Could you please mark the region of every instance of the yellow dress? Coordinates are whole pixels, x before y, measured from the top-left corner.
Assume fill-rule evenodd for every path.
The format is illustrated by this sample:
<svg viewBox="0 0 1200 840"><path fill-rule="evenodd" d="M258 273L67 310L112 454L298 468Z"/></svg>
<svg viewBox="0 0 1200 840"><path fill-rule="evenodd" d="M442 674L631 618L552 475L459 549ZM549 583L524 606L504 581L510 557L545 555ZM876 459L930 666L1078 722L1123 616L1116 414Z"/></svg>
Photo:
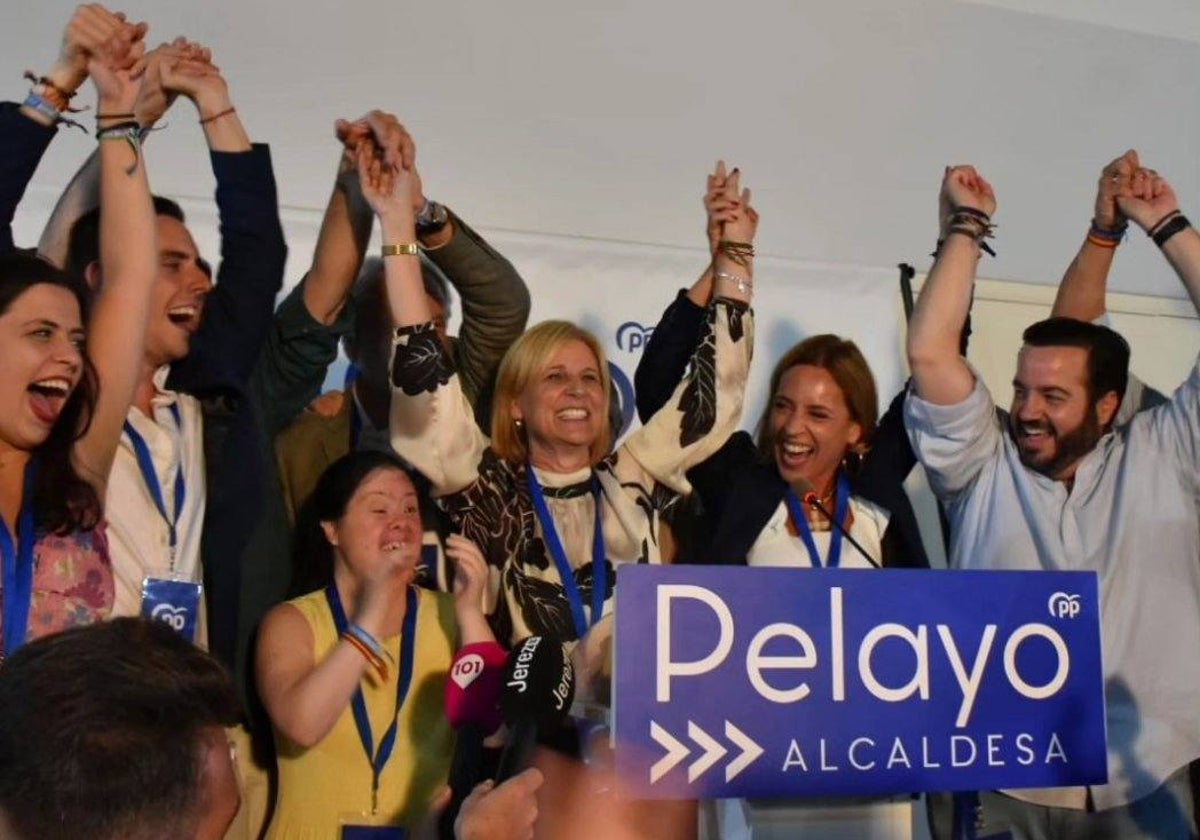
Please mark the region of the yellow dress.
<svg viewBox="0 0 1200 840"><path fill-rule="evenodd" d="M410 691L399 713L395 746L380 776L377 817L362 823L411 827L424 817L430 800L447 779L455 739L445 716L443 695L456 633L451 596L418 589L415 661ZM269 840L337 840L344 815L370 812L372 772L355 724L349 703L332 729L318 744L306 750L275 731L279 780L275 812L268 835ZM376 749L391 720L395 707L399 667L389 667L389 680L383 685L369 669L361 682ZM339 640L323 589L290 601L306 619L314 637L314 663L323 659ZM400 635L380 640L399 664Z"/></svg>

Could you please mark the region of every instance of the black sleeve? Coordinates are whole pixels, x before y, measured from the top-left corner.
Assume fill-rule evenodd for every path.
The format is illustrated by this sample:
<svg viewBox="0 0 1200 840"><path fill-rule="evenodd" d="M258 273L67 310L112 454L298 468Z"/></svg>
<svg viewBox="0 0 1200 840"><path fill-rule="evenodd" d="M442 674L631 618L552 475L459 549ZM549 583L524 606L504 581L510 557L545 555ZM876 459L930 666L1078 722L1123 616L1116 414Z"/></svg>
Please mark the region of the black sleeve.
<svg viewBox="0 0 1200 840"><path fill-rule="evenodd" d="M6 253L14 249L12 222L17 208L34 173L57 130L38 123L21 113L16 102L0 103L0 253Z"/></svg>
<svg viewBox="0 0 1200 840"><path fill-rule="evenodd" d="M902 485L917 461L903 422L903 408L907 385L894 398L878 424L869 452L864 458L858 484L866 488Z"/></svg>
<svg viewBox="0 0 1200 840"><path fill-rule="evenodd" d="M639 419L644 423L668 402L685 373L688 363L696 348L705 325L706 309L693 303L686 295L686 290L681 290L676 299L668 307L652 332L634 375L636 405Z"/></svg>
<svg viewBox="0 0 1200 840"><path fill-rule="evenodd" d="M276 188L269 149L256 143L250 152L210 152L217 187L216 200L220 216L221 262L215 287L206 300L203 318L186 358L172 365L168 387L178 390L199 391L222 386L245 387L273 322L275 297L282 285L287 252L279 216Z"/></svg>
<svg viewBox="0 0 1200 840"><path fill-rule="evenodd" d="M718 522L723 514L730 496L731 478L741 472L747 464L754 463L757 457L754 443L749 434L736 431L717 452L687 471L687 477L693 488L694 493L700 498L706 516Z"/></svg>

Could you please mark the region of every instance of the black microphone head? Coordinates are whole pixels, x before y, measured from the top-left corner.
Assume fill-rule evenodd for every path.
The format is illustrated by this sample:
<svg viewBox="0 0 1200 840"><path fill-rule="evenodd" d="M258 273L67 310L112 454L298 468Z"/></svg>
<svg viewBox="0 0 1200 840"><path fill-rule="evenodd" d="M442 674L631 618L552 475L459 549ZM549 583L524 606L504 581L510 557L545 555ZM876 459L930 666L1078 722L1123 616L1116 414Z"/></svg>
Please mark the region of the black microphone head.
<svg viewBox="0 0 1200 840"><path fill-rule="evenodd" d="M510 724L519 719L533 719L541 729L549 729L558 725L567 714L573 701L574 691L574 673L571 661L562 644L543 636L531 636L514 646L509 653L500 702L503 719Z"/></svg>

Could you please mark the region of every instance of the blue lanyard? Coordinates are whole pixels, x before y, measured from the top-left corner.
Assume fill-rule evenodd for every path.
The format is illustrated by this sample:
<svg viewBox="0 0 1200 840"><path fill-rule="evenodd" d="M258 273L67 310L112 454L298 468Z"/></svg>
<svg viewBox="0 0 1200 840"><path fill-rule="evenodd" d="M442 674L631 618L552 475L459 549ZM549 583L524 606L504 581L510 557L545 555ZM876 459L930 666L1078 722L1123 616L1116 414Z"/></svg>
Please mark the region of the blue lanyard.
<svg viewBox="0 0 1200 840"><path fill-rule="evenodd" d="M148 446L142 437L129 422L125 421L124 430L131 442L142 478L160 515L168 527L171 573L175 572L178 537L177 528L185 497L184 465L182 457L176 474L174 500L174 517L168 517L158 477ZM177 404L171 404L169 409L182 436L182 422Z"/></svg>
<svg viewBox="0 0 1200 840"><path fill-rule="evenodd" d="M406 593L406 611L401 634L400 672L395 705L395 712L390 725L384 733L377 750L373 750L374 739L361 685L356 689L352 702L352 711L359 737L368 760L372 767L372 813L376 810L378 789L380 776L392 753L396 738L399 713L410 687L413 674L417 610L418 606L416 588L409 586ZM335 584L331 584L324 590L339 636L348 629L348 622Z"/></svg>
<svg viewBox="0 0 1200 840"><path fill-rule="evenodd" d="M22 503L18 518L18 545L14 546L13 538L5 522L0 517L0 552L3 564L3 653L6 657L16 651L25 641L31 604L33 577L33 552L35 543L34 484L37 472L36 462L32 457L24 469Z"/></svg>
<svg viewBox="0 0 1200 840"><path fill-rule="evenodd" d="M574 572L567 557L545 499L544 494L531 465L526 463L527 483L536 514L540 523L544 540L554 560L571 610L577 638L583 638L589 628L580 593L576 584ZM601 510L602 494L598 479L593 472L591 486L595 504L595 517L593 537L593 573L591 619L590 626L594 626L601 620L607 588L607 560L602 527Z"/></svg>
<svg viewBox="0 0 1200 840"><path fill-rule="evenodd" d="M809 554L813 568L839 568L842 543L842 534L835 524L831 524L829 553L823 564L801 503L793 490L788 488L785 499L795 526ZM849 508L849 498L850 494L849 483L844 474L839 474L836 486L836 500L833 514L835 522L844 524Z"/></svg>

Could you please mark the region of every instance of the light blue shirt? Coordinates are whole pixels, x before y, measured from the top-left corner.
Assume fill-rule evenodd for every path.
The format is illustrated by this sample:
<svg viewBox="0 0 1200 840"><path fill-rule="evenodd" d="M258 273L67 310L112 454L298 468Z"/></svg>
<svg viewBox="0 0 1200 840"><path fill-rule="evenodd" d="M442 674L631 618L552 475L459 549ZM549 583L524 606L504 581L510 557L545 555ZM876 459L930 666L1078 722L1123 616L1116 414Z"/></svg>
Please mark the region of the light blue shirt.
<svg viewBox="0 0 1200 840"><path fill-rule="evenodd" d="M978 375L972 394L958 405L936 406L908 393L904 420L915 451L951 522L951 566L964 569L1089 570L1098 573L1107 714L1109 784L1090 788L1096 809L1113 808L1144 797L1161 785L1172 773L1200 755L1200 363L1199 359L1190 376L1167 403L1139 414L1107 435L1080 461L1072 488L1023 466L1007 427L1007 416L996 407ZM1041 804L1082 808L1087 800L1084 787L1014 792L1018 797ZM1136 405L1135 394L1127 394L1128 409Z"/></svg>

